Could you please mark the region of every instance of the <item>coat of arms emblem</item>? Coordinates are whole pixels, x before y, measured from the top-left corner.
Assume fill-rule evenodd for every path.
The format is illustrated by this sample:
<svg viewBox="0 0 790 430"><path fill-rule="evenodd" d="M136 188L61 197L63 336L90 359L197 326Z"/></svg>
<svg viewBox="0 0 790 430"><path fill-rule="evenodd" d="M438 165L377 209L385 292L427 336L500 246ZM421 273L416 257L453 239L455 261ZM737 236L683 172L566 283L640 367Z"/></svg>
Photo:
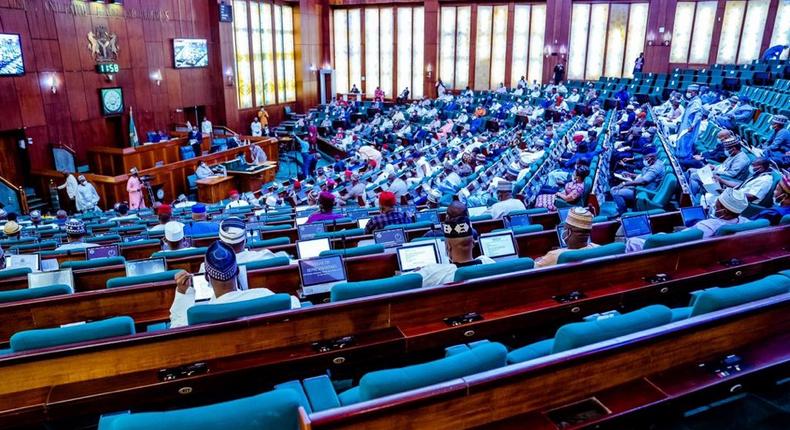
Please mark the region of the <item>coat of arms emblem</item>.
<svg viewBox="0 0 790 430"><path fill-rule="evenodd" d="M106 27L101 25L96 27L93 31L88 32L87 38L89 42L88 47L95 60L98 62L111 62L117 60L118 52L117 35L113 33L110 33Z"/></svg>

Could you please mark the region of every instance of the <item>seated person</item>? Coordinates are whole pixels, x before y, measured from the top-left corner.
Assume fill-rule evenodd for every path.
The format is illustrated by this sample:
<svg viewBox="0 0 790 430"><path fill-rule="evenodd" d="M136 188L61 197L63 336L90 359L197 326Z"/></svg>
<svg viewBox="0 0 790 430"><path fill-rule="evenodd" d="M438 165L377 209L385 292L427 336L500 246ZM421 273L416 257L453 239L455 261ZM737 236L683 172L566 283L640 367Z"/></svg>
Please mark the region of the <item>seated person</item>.
<svg viewBox="0 0 790 430"><path fill-rule="evenodd" d="M81 220L73 218L66 222L67 243L63 244L56 248L57 251L68 250L83 249L98 246L97 244L84 242L84 237L86 234L85 223Z"/></svg>
<svg viewBox="0 0 790 430"><path fill-rule="evenodd" d="M510 182L505 180L501 180L497 183L496 188L498 201L491 206L485 213L491 215L493 219L501 219L506 216L511 212L527 209L522 201L513 197L513 184Z"/></svg>
<svg viewBox="0 0 790 430"><path fill-rule="evenodd" d="M117 215L108 219L109 222L123 222L137 220L140 218L135 214L128 214L129 210L129 206L125 203L118 203L113 207Z"/></svg>
<svg viewBox="0 0 790 430"><path fill-rule="evenodd" d="M193 248L190 246L186 246L184 242L184 224L177 221L170 221L164 225L164 237L162 240L162 249L165 251L172 251Z"/></svg>
<svg viewBox="0 0 790 430"><path fill-rule="evenodd" d="M195 176L196 174L197 179L204 179L215 175L214 173L205 161L200 161L195 171Z"/></svg>
<svg viewBox="0 0 790 430"><path fill-rule="evenodd" d="M203 304L207 305L237 302L270 296L273 292L265 288L255 288L247 290L241 290L238 278L239 271L235 254L233 248L223 242L215 241L207 250L204 261L206 279L214 292L214 297ZM195 304L195 292L191 285L192 275L182 270L176 276L176 291L173 303L170 309L170 328L182 327L188 325L187 310ZM292 308L299 308L299 302L297 298L292 297Z"/></svg>
<svg viewBox="0 0 790 430"><path fill-rule="evenodd" d="M770 191L773 184L773 176L770 167L770 162L765 158L757 158L753 160L749 169L750 175L742 182L738 180L727 179L720 176L713 177L723 189L727 189L732 188L743 191L749 203L758 203L762 201ZM702 204L706 206L715 199L715 195L707 192L703 198Z"/></svg>
<svg viewBox="0 0 790 430"><path fill-rule="evenodd" d="M722 142L727 155L727 157L724 162L716 166L711 166L713 172L715 176L725 176L732 180L740 180L745 178L748 173L750 162L748 155L742 150L740 140L735 136L731 136ZM691 193L692 200L698 203L704 188L697 169L689 169L689 186Z"/></svg>
<svg viewBox="0 0 790 430"><path fill-rule="evenodd" d="M447 256L451 263L437 264L430 264L416 271L422 276L422 286L443 285L454 281L455 273L459 267L464 267L473 265L494 263L494 260L482 255L475 259L473 255L475 244L472 227L468 217L463 215L456 217L448 217L442 225ZM462 203L457 201L452 203L450 207L456 212L466 212L466 206ZM448 207L448 213L452 212Z"/></svg>
<svg viewBox="0 0 790 430"><path fill-rule="evenodd" d="M746 124L752 121L755 109L749 104L750 100L748 96L742 95L738 97L738 101L734 107L727 112L715 117L714 120L720 127L728 129L734 129L738 126Z"/></svg>
<svg viewBox="0 0 790 430"><path fill-rule="evenodd" d="M306 221L309 224L335 220L343 217L343 215L339 213L333 213L335 205L335 195L327 191L323 191L319 194L318 201L319 211L311 214Z"/></svg>
<svg viewBox="0 0 790 430"><path fill-rule="evenodd" d="M579 201L584 192L584 182L589 173L589 167L585 166L580 166L574 171L573 180L565 185L564 190L553 194L542 194L537 197L535 205L536 208L546 208L550 211L556 211L555 202L557 198L569 204L585 203Z"/></svg>
<svg viewBox="0 0 790 430"><path fill-rule="evenodd" d="M369 234L382 229L389 225L398 224L407 224L412 221L407 214L397 209L397 201L394 193L388 191L384 191L379 194L379 206L380 214L372 217L365 227L365 234Z"/></svg>
<svg viewBox="0 0 790 430"><path fill-rule="evenodd" d="M790 214L790 175L785 175L778 183L774 191L773 205L771 208L764 210L752 217L753 220L760 219L768 219L772 225L777 225L784 216Z"/></svg>
<svg viewBox="0 0 790 430"><path fill-rule="evenodd" d="M185 226L185 235L192 236L206 234L217 234L219 229L219 225L217 222L209 221L208 216L207 209L205 205L201 203L197 203L191 207L192 215L192 222Z"/></svg>
<svg viewBox="0 0 790 430"><path fill-rule="evenodd" d="M240 198L240 193L236 190L231 190L229 195L230 201L225 207L226 210L233 208L237 208L249 206L249 202Z"/></svg>
<svg viewBox="0 0 790 430"><path fill-rule="evenodd" d="M619 214L624 213L629 206L634 204L636 197L636 187L639 186L652 190L656 190L663 179L665 174L663 161L659 160L657 156L656 150L653 148L648 150L643 159L645 167L639 175L628 173L633 179L621 183L611 189L611 194L616 205Z"/></svg>
<svg viewBox="0 0 790 430"><path fill-rule="evenodd" d="M157 209L157 213L159 224L150 228L148 232L155 232L164 230L167 223L171 221L172 213L172 206L165 204L161 204Z"/></svg>
<svg viewBox="0 0 790 430"><path fill-rule="evenodd" d="M542 257L538 258L535 262L535 267L546 267L556 265L560 255L566 251L593 248L599 246L590 242L590 236L592 228L593 215L588 209L580 207L574 207L568 213L564 226L563 240L564 240L568 248L560 248L552 250Z"/></svg>
<svg viewBox="0 0 790 430"><path fill-rule="evenodd" d="M221 221L219 232L219 240L232 248L236 256L237 265L255 261L259 261L282 256L288 257L287 253L283 251L275 253L267 249L262 249L254 251L246 248L247 236L246 223L241 218L235 217L231 217ZM205 263L201 263L199 272L205 272Z"/></svg>
<svg viewBox="0 0 790 430"><path fill-rule="evenodd" d="M4 224L3 229L6 239L15 239L19 238L22 227L18 224L16 220L9 220Z"/></svg>

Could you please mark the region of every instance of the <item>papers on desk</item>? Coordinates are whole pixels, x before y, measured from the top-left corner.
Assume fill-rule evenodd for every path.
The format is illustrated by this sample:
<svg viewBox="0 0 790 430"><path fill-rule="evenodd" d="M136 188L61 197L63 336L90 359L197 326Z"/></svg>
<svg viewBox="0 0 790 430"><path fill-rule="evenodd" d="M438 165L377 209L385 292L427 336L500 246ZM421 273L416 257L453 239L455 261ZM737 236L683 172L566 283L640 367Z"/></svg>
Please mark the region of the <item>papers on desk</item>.
<svg viewBox="0 0 790 430"><path fill-rule="evenodd" d="M630 181L631 179L631 178L620 173L614 173L613 176L614 176L618 179L624 182Z"/></svg>
<svg viewBox="0 0 790 430"><path fill-rule="evenodd" d="M699 177L705 189L710 193L715 194L719 194L721 190L721 187L718 182L715 181L712 170L709 164L702 168L697 170L698 177Z"/></svg>

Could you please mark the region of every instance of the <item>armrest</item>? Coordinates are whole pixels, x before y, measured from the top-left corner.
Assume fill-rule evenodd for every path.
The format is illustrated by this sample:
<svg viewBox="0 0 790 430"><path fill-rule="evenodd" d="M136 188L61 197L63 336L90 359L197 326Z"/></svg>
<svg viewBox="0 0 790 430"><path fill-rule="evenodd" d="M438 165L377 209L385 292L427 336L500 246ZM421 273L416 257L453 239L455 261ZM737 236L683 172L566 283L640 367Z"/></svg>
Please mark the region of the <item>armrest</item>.
<svg viewBox="0 0 790 430"><path fill-rule="evenodd" d="M298 395L299 399L300 406L302 406L308 414L312 413L308 399L302 386L298 380L292 380L274 386L275 390L283 390L288 389L293 391Z"/></svg>
<svg viewBox="0 0 790 430"><path fill-rule="evenodd" d="M635 189L635 193L638 194L643 193L647 195L647 197L651 198L655 196L656 192L656 190L650 190L646 188L641 186L637 186Z"/></svg>
<svg viewBox="0 0 790 430"><path fill-rule="evenodd" d="M318 412L334 408L340 407L340 401L336 393L331 381L327 375L323 375L302 380L304 389L312 407L313 411Z"/></svg>

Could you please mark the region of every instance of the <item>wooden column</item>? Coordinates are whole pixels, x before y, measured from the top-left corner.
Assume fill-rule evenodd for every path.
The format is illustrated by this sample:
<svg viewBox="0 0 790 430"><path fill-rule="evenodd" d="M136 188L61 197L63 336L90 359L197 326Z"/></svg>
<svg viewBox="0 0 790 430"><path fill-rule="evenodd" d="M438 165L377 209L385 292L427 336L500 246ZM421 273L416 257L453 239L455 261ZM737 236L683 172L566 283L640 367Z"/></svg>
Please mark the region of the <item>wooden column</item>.
<svg viewBox="0 0 790 430"><path fill-rule="evenodd" d="M424 68L421 75L424 77L423 89L425 97L436 97L435 84L437 80L438 64L439 23L439 4L438 0L429 0L424 2ZM433 71L429 77L426 71L429 65L431 66Z"/></svg>

